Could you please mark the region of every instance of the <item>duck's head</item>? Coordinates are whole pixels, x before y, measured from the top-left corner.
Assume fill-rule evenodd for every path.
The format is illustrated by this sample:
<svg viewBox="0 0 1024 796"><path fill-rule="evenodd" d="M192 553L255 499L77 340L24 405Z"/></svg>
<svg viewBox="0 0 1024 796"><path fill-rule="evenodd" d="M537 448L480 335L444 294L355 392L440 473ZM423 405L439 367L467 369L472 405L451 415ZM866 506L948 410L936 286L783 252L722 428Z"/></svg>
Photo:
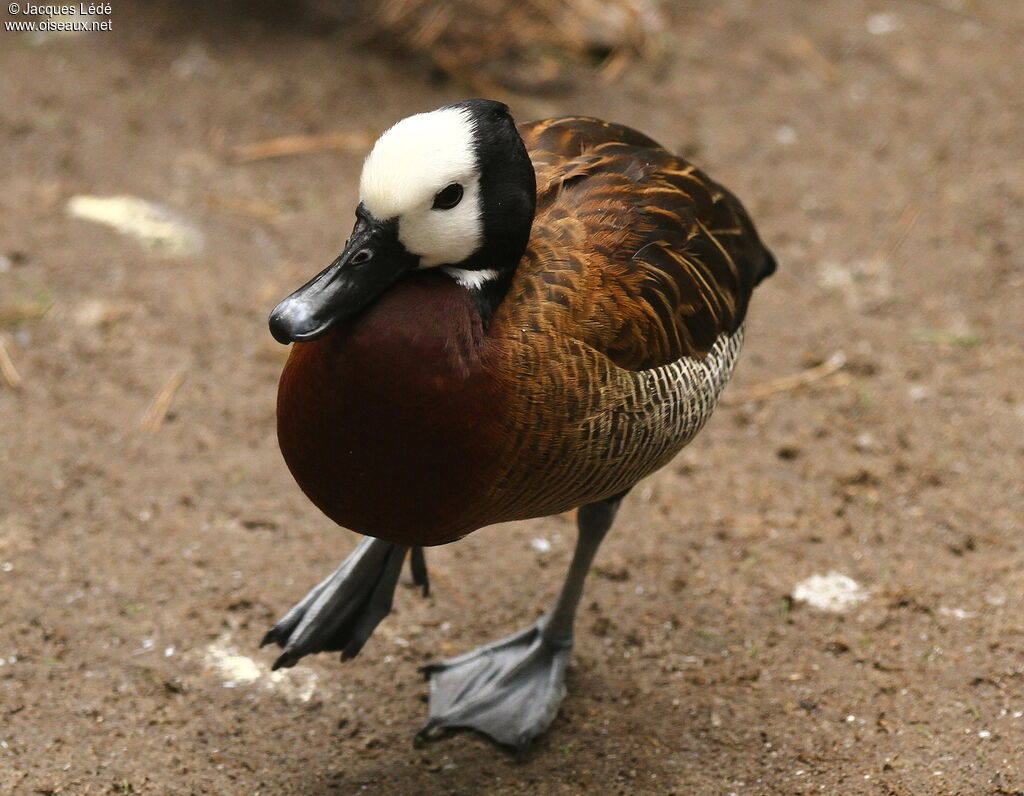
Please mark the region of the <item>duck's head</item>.
<svg viewBox="0 0 1024 796"><path fill-rule="evenodd" d="M356 315L406 275L417 269L440 268L465 288L493 301L497 291L503 291L527 245L536 202L535 176L529 157L506 105L478 98L403 119L385 132L377 141L363 164L355 226L341 254L326 269L279 304L270 315L271 334L281 343L313 340L327 333L338 323Z"/></svg>

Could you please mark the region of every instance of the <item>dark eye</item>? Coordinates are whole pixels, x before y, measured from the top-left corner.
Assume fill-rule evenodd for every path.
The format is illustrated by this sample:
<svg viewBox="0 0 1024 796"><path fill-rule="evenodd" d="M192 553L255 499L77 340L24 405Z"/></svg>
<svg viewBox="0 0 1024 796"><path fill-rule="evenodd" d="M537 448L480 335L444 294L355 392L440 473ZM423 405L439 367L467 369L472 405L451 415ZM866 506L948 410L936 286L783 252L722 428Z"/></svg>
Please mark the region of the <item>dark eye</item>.
<svg viewBox="0 0 1024 796"><path fill-rule="evenodd" d="M444 210L452 208L459 204L463 196L463 188L461 184L457 183L451 183L435 195L433 202L432 208Z"/></svg>

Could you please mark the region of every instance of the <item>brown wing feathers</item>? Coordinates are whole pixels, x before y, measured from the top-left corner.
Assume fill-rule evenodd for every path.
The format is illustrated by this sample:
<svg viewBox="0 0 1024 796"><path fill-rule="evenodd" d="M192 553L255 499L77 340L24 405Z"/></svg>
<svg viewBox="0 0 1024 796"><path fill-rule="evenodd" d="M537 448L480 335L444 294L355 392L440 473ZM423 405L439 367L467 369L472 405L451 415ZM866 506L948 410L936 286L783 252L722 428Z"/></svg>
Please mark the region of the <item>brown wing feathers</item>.
<svg viewBox="0 0 1024 796"><path fill-rule="evenodd" d="M654 368L686 357L704 357L721 334L735 332L742 323L753 286L775 268L739 201L681 158L675 157L638 131L578 116L524 125L520 128L538 177L538 208L528 253L520 267L537 271L547 295L559 308L550 320L603 353L620 367L633 370Z"/></svg>

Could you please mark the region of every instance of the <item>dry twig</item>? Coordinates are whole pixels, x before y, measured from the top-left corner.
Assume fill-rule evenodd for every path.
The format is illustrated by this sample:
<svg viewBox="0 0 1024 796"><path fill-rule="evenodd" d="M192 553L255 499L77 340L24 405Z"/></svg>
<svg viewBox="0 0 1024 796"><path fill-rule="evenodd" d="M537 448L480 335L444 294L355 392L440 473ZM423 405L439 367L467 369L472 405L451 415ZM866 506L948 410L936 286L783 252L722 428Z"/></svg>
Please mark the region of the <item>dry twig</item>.
<svg viewBox="0 0 1024 796"><path fill-rule="evenodd" d="M835 374L843 368L846 362L846 356L841 352L837 352L824 362L798 373L763 382L745 390L726 394L720 402L724 405L739 405L751 402L763 401L776 395L796 390Z"/></svg>
<svg viewBox="0 0 1024 796"><path fill-rule="evenodd" d="M821 53L810 39L805 36L799 35L791 38L790 47L793 54L799 58L827 84L832 85L839 81L840 73L836 66Z"/></svg>
<svg viewBox="0 0 1024 796"><path fill-rule="evenodd" d="M178 370L173 373L156 395L146 410L140 422L141 429L149 433L155 433L160 429L167 415L173 396L184 380L184 371Z"/></svg>
<svg viewBox="0 0 1024 796"><path fill-rule="evenodd" d="M207 194L203 200L208 207L240 215L266 220L272 220L280 214L280 209L273 203L265 200Z"/></svg>
<svg viewBox="0 0 1024 796"><path fill-rule="evenodd" d="M875 261L881 263L887 262L900 248L915 225L920 213L919 207L909 203L902 212L897 222L896 228L888 243L880 248L875 255Z"/></svg>
<svg viewBox="0 0 1024 796"><path fill-rule="evenodd" d="M2 374L4 382L12 389L19 389L23 383L22 379L15 366L10 356L4 336L0 336L0 374Z"/></svg>
<svg viewBox="0 0 1024 796"><path fill-rule="evenodd" d="M349 153L362 153L374 143L376 136L372 133L365 131L347 131L309 136L290 136L270 139L230 148L231 157L237 162L249 162L266 159L327 151L339 151Z"/></svg>
<svg viewBox="0 0 1024 796"><path fill-rule="evenodd" d="M657 51L658 32L664 28L665 20L661 0L433 0L382 0L366 26L374 39L404 57L414 52L477 92L501 99L507 90L519 93L548 93L566 90L576 77L596 67L602 79L610 80L622 72L634 58L650 56Z"/></svg>
<svg viewBox="0 0 1024 796"><path fill-rule="evenodd" d="M31 320L45 316L53 306L52 300L35 300L23 302L9 307L0 307L0 326L15 326L27 320Z"/></svg>

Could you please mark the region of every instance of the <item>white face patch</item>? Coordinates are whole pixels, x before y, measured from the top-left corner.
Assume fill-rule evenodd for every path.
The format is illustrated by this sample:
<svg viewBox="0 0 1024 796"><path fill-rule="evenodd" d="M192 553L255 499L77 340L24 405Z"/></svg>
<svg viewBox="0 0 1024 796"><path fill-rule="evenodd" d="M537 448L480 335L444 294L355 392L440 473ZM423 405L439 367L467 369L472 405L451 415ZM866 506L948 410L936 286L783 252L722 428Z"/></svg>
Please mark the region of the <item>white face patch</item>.
<svg viewBox="0 0 1024 796"><path fill-rule="evenodd" d="M421 267L460 263L478 249L483 239L479 176L473 147L474 123L468 111L461 108L446 108L412 116L398 122L380 137L365 160L360 183L360 199L368 212L381 221L397 217L399 240L410 253L421 256ZM432 209L435 195L452 183L459 183L464 191L461 201L450 209Z"/></svg>

